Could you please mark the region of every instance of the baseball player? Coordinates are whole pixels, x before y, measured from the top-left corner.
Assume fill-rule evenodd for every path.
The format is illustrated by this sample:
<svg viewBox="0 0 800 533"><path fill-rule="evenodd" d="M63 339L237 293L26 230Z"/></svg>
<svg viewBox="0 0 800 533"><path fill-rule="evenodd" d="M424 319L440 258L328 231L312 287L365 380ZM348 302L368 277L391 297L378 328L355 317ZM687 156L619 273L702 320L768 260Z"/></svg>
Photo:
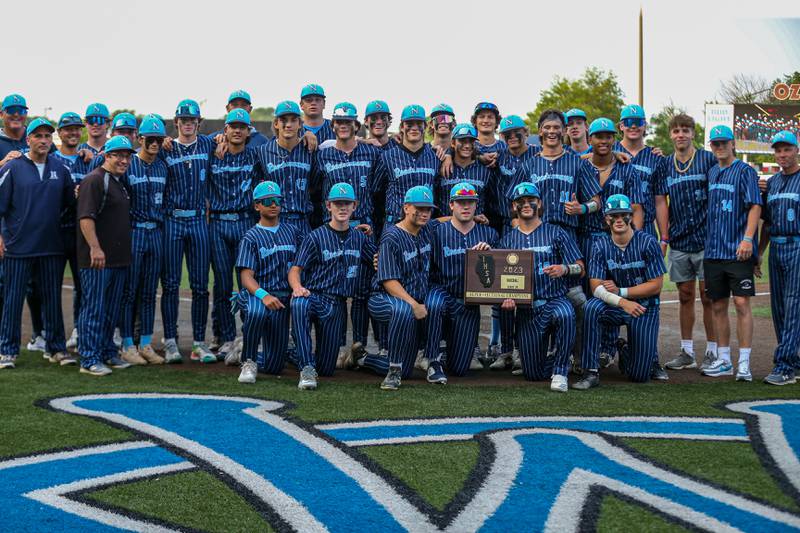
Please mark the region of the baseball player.
<svg viewBox="0 0 800 533"><path fill-rule="evenodd" d="M111 126L111 136L122 136L128 138L132 146L136 146L137 138L137 122L136 117L132 114L125 111L114 116L110 122ZM104 161L104 155L101 151L94 155L89 164L90 170L100 167Z"/></svg>
<svg viewBox="0 0 800 533"><path fill-rule="evenodd" d="M429 131L432 137L431 146L435 149L439 148L444 151L451 149L452 133L456 125L455 114L451 106L445 103L440 103L431 109L429 121Z"/></svg>
<svg viewBox="0 0 800 533"><path fill-rule="evenodd" d="M718 162L708 174L708 202L707 231L703 262L706 293L712 302L713 323L718 342L718 357L701 373L714 377L733 375L730 348L730 327L728 315L729 300L732 292L736 310L739 353L736 381L752 381L749 363L752 342L753 324L749 298L755 295L754 270L757 259L757 230L760 217L762 200L755 170L735 157L735 143L733 133L729 127L721 125L712 127L709 135L712 151Z"/></svg>
<svg viewBox="0 0 800 533"><path fill-rule="evenodd" d="M365 125L368 131L369 136L367 141L372 140L376 142L373 144L382 149L388 149L396 146L396 143L389 143L390 139L388 130L391 124L392 116L388 105L385 101L379 100L374 100L369 102L366 108L364 117Z"/></svg>
<svg viewBox="0 0 800 533"><path fill-rule="evenodd" d="M60 237L60 217L64 207L74 202L74 188L67 169L55 156L49 155L54 128L46 119L37 118L26 127L26 142L30 149L25 154L10 161L0 169L0 221L2 225L2 236L0 240L0 257L3 261L4 278L3 293L4 304L0 329L0 368L14 368L19 351L22 307L29 280L33 273L36 277L35 283L42 293L46 346L45 359L65 365L77 362L66 351L61 303L61 284L64 266L64 247Z"/></svg>
<svg viewBox="0 0 800 533"><path fill-rule="evenodd" d="M256 148L260 175L278 184L282 192L280 215L282 223L293 226L302 237L311 232L310 218L313 210L310 193L312 187L317 185L311 180L317 174L311 170L314 163L314 155L301 144L299 135L302 125L300 107L293 101L281 101L275 108L275 120L273 124L274 136L265 144Z"/></svg>
<svg viewBox="0 0 800 533"><path fill-rule="evenodd" d="M81 372L96 376L105 376L113 371L109 367L120 369L127 368L130 364L118 356L118 349L113 340L113 333L119 317L121 301L131 255L130 195L124 180L132 157L135 152L127 137L116 136L109 139L104 146L105 162L86 176L81 184L77 210L80 229L77 246L81 281L84 299L78 324L79 332L79 350L81 358Z"/></svg>
<svg viewBox="0 0 800 533"><path fill-rule="evenodd" d="M708 174L717 161L709 151L694 148L695 123L692 117L679 113L670 120L668 127L675 151L673 155L662 159L656 171L655 186L657 218L667 218L669 222L667 232L661 235L662 254L669 247L669 272L671 281L676 283L680 299L679 318L681 333L681 346L679 354L664 365L669 369L697 368L692 334L695 320L696 279L699 287L707 345L701 367L705 369L716 358L717 346L712 317L711 302L706 295L703 273L703 263L708 205Z"/></svg>
<svg viewBox="0 0 800 533"><path fill-rule="evenodd" d="M156 293L162 269L164 242L163 228L164 218L164 195L167 179L167 166L163 159L157 157L166 134L164 123L156 117L144 118L138 129L140 149L131 159L125 180L130 194L131 260L123 293L121 319L122 359L131 364L164 364L164 358L156 354L152 346L152 338L156 305ZM138 311L140 322L140 341L138 349L133 343L135 315Z"/></svg>
<svg viewBox="0 0 800 533"><path fill-rule="evenodd" d="M243 383L255 383L258 369L268 373L279 374L284 366L289 331L290 313L290 287L288 283L288 271L294 259L300 238L294 226L280 222L282 196L279 184L269 181L263 181L256 186L253 192L254 206L260 217L259 222L246 233L240 245L236 264L243 286L236 301L243 314L243 333L242 366L238 382ZM259 342L263 343L265 351L260 361L256 361Z"/></svg>
<svg viewBox="0 0 800 533"><path fill-rule="evenodd" d="M646 117L644 109L638 105L628 105L623 108L620 115L619 127L623 135L622 141L615 143L614 150L631 156L631 163L641 174L641 180L646 199L644 206L644 224L643 229L655 237L657 236L654 226L654 221L656 217L655 200L654 174L662 158L659 151L645 145L646 125ZM668 231L667 227L668 223L666 219L658 220L659 234L666 235Z"/></svg>
<svg viewBox="0 0 800 533"><path fill-rule="evenodd" d="M657 349L659 322L659 296L666 271L658 242L652 235L644 231L634 229L632 222L633 211L630 199L620 193L607 198L603 212L611 233L595 239L588 270L590 289L593 295L586 304L584 310L582 365L584 372L582 379L571 386L575 389L584 390L599 386L599 352L601 339L606 328L616 328L624 324L628 327L629 347L630 356L620 361L620 368L635 382L645 382L650 379Z"/></svg>
<svg viewBox="0 0 800 533"><path fill-rule="evenodd" d="M397 224L387 227L381 237L374 291L369 301L369 313L379 322L388 325L388 371L381 385L382 390L399 390L402 378L408 378L412 373L421 325L427 314L425 303L428 291L428 277L432 250L429 233L425 227L435 206L432 188L419 185L410 188L405 194L402 207L404 216ZM421 142L424 122L410 126L403 121L405 128L403 142ZM377 370L381 367L375 363L373 356L366 356L364 364ZM413 114L406 108L404 116L422 116L421 109ZM396 152L406 151L400 147Z"/></svg>
<svg viewBox="0 0 800 533"><path fill-rule="evenodd" d="M185 255L192 295L191 312L193 336L191 359L205 363L216 363L216 357L204 342L208 315L208 275L210 260L209 234L206 220L207 178L210 173L210 160L216 146L210 138L197 134L201 120L200 108L196 101L187 99L178 104L175 114L175 124L178 134L170 151L161 151L167 166L167 181L164 193L165 220L164 225L164 263L162 277L162 295L161 308L165 338L164 347L166 363L180 363L182 359L177 343L177 327L179 296L183 261Z"/></svg>
<svg viewBox="0 0 800 533"><path fill-rule="evenodd" d="M226 107L226 116L235 109L241 109L247 112L248 116L252 113L253 108L250 95L247 91L240 89L234 91L229 95ZM260 132L251 124L249 128L249 134L247 138L247 148L255 148L264 144L268 141L268 138ZM213 138L223 140L224 136L224 129L215 132L210 135Z"/></svg>
<svg viewBox="0 0 800 533"><path fill-rule="evenodd" d="M449 193L448 211L453 214L447 222L431 221L428 228L432 248L430 274L430 287L425 303L428 312L426 354L429 362L427 380L431 383L447 383L447 377L444 371L445 362L440 359L440 341L446 336L447 350L446 366L449 373L462 377L470 367L474 347L477 341L480 327L480 306L464 305L464 288L465 254L467 249L486 250L494 246L498 238L497 234L489 225L476 223L475 215L479 201L479 192L475 186L466 181L453 185Z"/></svg>
<svg viewBox="0 0 800 533"><path fill-rule="evenodd" d="M775 153L775 158L782 171L769 178L765 209L765 222L762 228L762 237L759 247L759 257L763 257L767 245L771 242L771 252L769 264L771 304L773 323L778 343L774 356L774 366L772 372L763 379L765 383L775 385L796 384L796 372L800 365L798 354L800 347L800 306L797 302L800 297L800 227L796 217L800 210L800 163L798 159L798 141L796 135L789 131L781 131L772 138L771 143Z"/></svg>
<svg viewBox="0 0 800 533"><path fill-rule="evenodd" d="M85 122L87 126L87 142L81 144L78 149L90 151L92 155L96 155L101 152L107 139L109 125L110 123L110 114L106 105L101 103L93 103L88 105L85 114Z"/></svg>
<svg viewBox="0 0 800 533"><path fill-rule="evenodd" d="M352 186L346 182L337 182L328 190L326 205L329 221L309 234L300 247L287 279L292 289L291 314L300 372L299 389L315 389L317 385L317 372L324 377L333 375L342 331L346 326L346 299L356 295L362 270L367 269L372 270L373 257L376 251L375 242L362 231L351 227L351 218L357 209L357 196ZM316 349L313 356L311 350L311 327L313 323L316 331ZM334 130L339 134L338 120L334 118Z"/></svg>
<svg viewBox="0 0 800 533"><path fill-rule="evenodd" d="M502 309L516 312L516 330L523 373L528 380L539 380L551 378L551 391L566 392L570 357L575 339L575 311L566 296L568 288L564 276L581 276L584 271L584 265L575 241L559 226L543 222L539 216L541 209L541 196L536 184L523 182L515 186L511 195L518 218L519 225L504 236L498 246L503 249L529 250L533 252L533 299L530 306L517 307L514 300L509 299L503 302ZM547 359L548 339L552 335L555 347L555 360Z"/></svg>
<svg viewBox="0 0 800 533"><path fill-rule="evenodd" d="M0 117L3 123L3 127L0 131L0 167L15 158L20 156L27 149L25 121L28 113L28 109L26 101L24 97L18 94L10 94L3 99Z"/></svg>
<svg viewBox="0 0 800 533"><path fill-rule="evenodd" d="M319 84L308 84L301 89L300 106L303 112L303 118L302 125L303 131L312 133L316 137L318 144L336 138L330 121L323 118L323 112L325 108L326 98L324 90Z"/></svg>
<svg viewBox="0 0 800 533"><path fill-rule="evenodd" d="M582 110L577 108L573 108L565 112L564 116L566 123L566 130L568 142L568 149L578 155L583 155L588 153L592 150L589 144L588 123L587 114Z"/></svg>
<svg viewBox="0 0 800 533"><path fill-rule="evenodd" d="M478 135L478 150L481 155L494 154L506 148L505 141L496 139L495 135L502 118L496 105L490 102L480 102L475 106L471 120L472 125L476 128ZM492 156L483 162L489 164L495 160L496 156Z"/></svg>
<svg viewBox="0 0 800 533"><path fill-rule="evenodd" d="M438 183L437 191L439 212L443 215L449 215L451 202L450 191L455 185L466 182L472 185L478 193L478 203L475 216L480 224L488 224L489 219L485 212L488 206L494 203L488 198L493 192L493 171L486 166L477 162L477 152L476 145L478 134L475 128L469 124L459 124L454 128L452 135L451 148L453 152L453 170L449 178L442 177Z"/></svg>

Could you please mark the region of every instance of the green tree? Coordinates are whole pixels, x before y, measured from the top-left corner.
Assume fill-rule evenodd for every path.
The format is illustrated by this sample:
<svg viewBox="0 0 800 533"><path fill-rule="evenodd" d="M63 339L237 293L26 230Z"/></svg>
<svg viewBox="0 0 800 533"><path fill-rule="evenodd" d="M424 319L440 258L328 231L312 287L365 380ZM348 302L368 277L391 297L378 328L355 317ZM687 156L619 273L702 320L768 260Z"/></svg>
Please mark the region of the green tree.
<svg viewBox="0 0 800 533"><path fill-rule="evenodd" d="M536 108L527 114L527 121L532 130L535 130L539 115L546 109L557 109L565 111L571 108L579 108L585 111L590 121L599 117L606 117L616 121L621 108L624 104L624 93L618 83L616 75L611 71L606 71L593 67L586 69L580 78L573 80L557 76L549 88L541 92Z"/></svg>
<svg viewBox="0 0 800 533"><path fill-rule="evenodd" d="M274 113L275 111L274 107L257 107L252 110L251 117L251 121L261 121L272 122L274 119Z"/></svg>
<svg viewBox="0 0 800 533"><path fill-rule="evenodd" d="M658 113L652 116L649 122L650 135L645 142L648 146L660 148L665 154L670 154L674 151L671 139L668 125L670 120L677 114L685 113L687 112L671 103L666 106ZM704 129L696 120L695 129L694 144L696 148L702 148L704 140Z"/></svg>

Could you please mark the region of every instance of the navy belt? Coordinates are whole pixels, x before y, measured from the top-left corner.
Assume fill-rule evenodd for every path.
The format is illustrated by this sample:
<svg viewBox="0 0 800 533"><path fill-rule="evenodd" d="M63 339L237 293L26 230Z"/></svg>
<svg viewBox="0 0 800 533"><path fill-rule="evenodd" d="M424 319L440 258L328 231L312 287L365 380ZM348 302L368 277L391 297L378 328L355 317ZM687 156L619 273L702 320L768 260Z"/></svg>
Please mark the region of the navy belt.
<svg viewBox="0 0 800 533"><path fill-rule="evenodd" d="M147 221L149 222L133 222L132 225L133 228L142 229L146 229L151 230L156 229L159 227L159 223L155 222Z"/></svg>
<svg viewBox="0 0 800 533"><path fill-rule="evenodd" d="M237 221L245 219L251 218L251 215L249 211L241 211L237 212L210 212L210 218L214 220L231 221Z"/></svg>
<svg viewBox="0 0 800 533"><path fill-rule="evenodd" d="M306 218L306 214L304 213L300 213L289 212L285 213L281 213L279 218L292 219L301 220Z"/></svg>
<svg viewBox="0 0 800 533"><path fill-rule="evenodd" d="M175 218L191 218L195 217L199 215L198 210L193 210L175 209L169 214Z"/></svg>
<svg viewBox="0 0 800 533"><path fill-rule="evenodd" d="M770 236L770 241L774 243L781 244L785 244L789 243L800 242L800 236L796 235L790 236Z"/></svg>

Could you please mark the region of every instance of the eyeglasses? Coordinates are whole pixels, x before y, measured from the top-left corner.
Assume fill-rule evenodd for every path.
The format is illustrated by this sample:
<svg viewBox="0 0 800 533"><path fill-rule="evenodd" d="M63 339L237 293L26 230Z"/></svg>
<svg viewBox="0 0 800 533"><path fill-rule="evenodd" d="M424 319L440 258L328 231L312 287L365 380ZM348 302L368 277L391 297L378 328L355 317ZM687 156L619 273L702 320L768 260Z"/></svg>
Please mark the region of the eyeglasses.
<svg viewBox="0 0 800 533"><path fill-rule="evenodd" d="M20 106L9 106L3 111L9 115L16 115L25 116L29 113L26 107Z"/></svg>
<svg viewBox="0 0 800 533"><path fill-rule="evenodd" d="M88 116L90 117L86 117L86 123L90 125L103 125L107 123L108 123L109 119L105 117L99 116Z"/></svg>
<svg viewBox="0 0 800 533"><path fill-rule="evenodd" d="M163 143L164 137L148 136L144 137L144 146L148 146L154 143L160 145Z"/></svg>
<svg viewBox="0 0 800 533"><path fill-rule="evenodd" d="M264 198L266 199L257 200L259 204L265 207L270 207L274 205L276 206L280 206L281 202L280 198Z"/></svg>
<svg viewBox="0 0 800 533"><path fill-rule="evenodd" d="M122 150L116 150L114 151L106 153L107 157L114 157L118 159L130 159L132 155L131 152L126 151Z"/></svg>
<svg viewBox="0 0 800 533"><path fill-rule="evenodd" d="M645 119L641 118L626 118L621 121L624 126L629 128L632 127L643 127L645 124Z"/></svg>

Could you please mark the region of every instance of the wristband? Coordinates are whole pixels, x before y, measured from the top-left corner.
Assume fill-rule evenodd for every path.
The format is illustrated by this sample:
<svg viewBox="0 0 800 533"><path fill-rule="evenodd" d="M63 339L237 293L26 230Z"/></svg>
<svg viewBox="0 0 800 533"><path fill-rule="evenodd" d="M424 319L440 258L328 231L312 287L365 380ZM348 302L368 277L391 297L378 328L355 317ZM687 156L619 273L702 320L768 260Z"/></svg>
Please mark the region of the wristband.
<svg viewBox="0 0 800 533"><path fill-rule="evenodd" d="M585 204L581 204L581 214L585 214L588 212L588 208Z"/></svg>
<svg viewBox="0 0 800 533"><path fill-rule="evenodd" d="M582 273L582 269L580 265L578 264L571 264L569 265L568 266L568 271L569 275L579 275Z"/></svg>
<svg viewBox="0 0 800 533"><path fill-rule="evenodd" d="M626 288L621 288L620 287L619 292L620 297L625 298L627 298L628 293L628 289Z"/></svg>
<svg viewBox="0 0 800 533"><path fill-rule="evenodd" d="M269 295L269 294L265 289L261 288L260 288L255 291L254 295L260 300Z"/></svg>
<svg viewBox="0 0 800 533"><path fill-rule="evenodd" d="M669 242L670 242L668 238L664 238L660 239L660 242L664 244L669 244Z"/></svg>
<svg viewBox="0 0 800 533"><path fill-rule="evenodd" d="M593 213L598 211L599 207L598 203L596 201L592 200L586 204L585 205L589 213Z"/></svg>
<svg viewBox="0 0 800 533"><path fill-rule="evenodd" d="M753 243L753 239L752 237L744 236L743 239L743 241L747 242L752 244Z"/></svg>

